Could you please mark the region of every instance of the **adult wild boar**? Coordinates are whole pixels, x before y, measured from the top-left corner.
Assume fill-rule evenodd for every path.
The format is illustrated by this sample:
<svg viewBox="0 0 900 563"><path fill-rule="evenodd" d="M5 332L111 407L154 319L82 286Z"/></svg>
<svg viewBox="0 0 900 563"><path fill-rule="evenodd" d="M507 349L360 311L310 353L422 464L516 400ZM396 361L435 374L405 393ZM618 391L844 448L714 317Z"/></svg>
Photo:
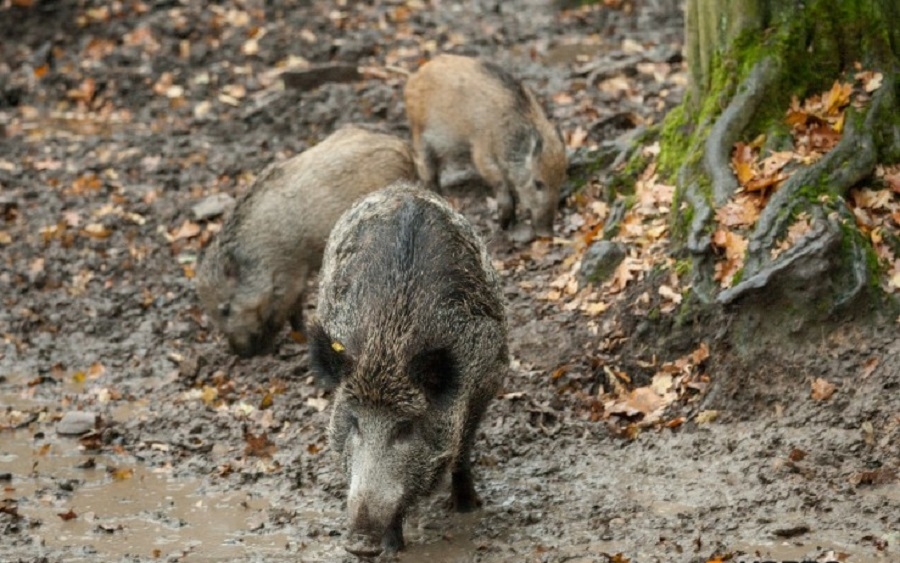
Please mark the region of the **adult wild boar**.
<svg viewBox="0 0 900 563"><path fill-rule="evenodd" d="M289 160L271 166L260 175L246 195L238 201L232 213L202 257L197 272L196 285L201 304L215 326L225 334L233 351L242 356L251 356L270 351L277 333L288 319L295 330L302 330L303 295L309 276L319 268L326 240L337 219L360 197L401 179L415 179L415 170L411 150L407 142L395 136L360 126L347 126L338 130L318 144Z"/></svg>
<svg viewBox="0 0 900 563"><path fill-rule="evenodd" d="M322 379L336 386L329 432L331 447L340 454L349 484L347 503L352 539L346 549L358 555L375 555L404 548L402 525L409 508L420 498L433 492L449 469L451 476L452 502L459 511L473 510L481 504L474 488L470 457L477 427L488 404L497 391L508 368L507 328L500 282L484 246L470 224L438 195L403 181L363 198L338 221L327 243L321 276L316 320L309 329L311 365Z"/></svg>
<svg viewBox="0 0 900 563"><path fill-rule="evenodd" d="M445 54L433 58L409 78L404 93L419 176L430 189L440 192L440 171L445 161L469 158L485 182L494 189L497 200L500 227L507 229L515 222L517 199L530 213L534 231L540 236L551 236L561 185L565 177L567 163L564 145L557 129L548 119L534 93L498 65L468 57Z"/></svg>

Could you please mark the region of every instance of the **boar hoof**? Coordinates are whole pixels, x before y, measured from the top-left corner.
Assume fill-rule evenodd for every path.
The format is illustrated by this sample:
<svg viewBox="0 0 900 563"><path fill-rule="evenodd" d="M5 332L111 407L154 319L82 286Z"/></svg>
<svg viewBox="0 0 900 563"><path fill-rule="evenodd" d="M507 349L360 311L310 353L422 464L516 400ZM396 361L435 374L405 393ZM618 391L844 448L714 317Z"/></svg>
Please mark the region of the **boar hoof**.
<svg viewBox="0 0 900 563"><path fill-rule="evenodd" d="M381 545L373 537L357 535L349 537L349 542L345 547L346 551L353 555L360 557L376 557L384 551Z"/></svg>
<svg viewBox="0 0 900 563"><path fill-rule="evenodd" d="M517 224L509 233L509 237L514 243L524 244L528 243L535 239L535 233L532 227L526 224Z"/></svg>
<svg viewBox="0 0 900 563"><path fill-rule="evenodd" d="M449 507L458 512L473 512L482 506L482 502L475 490L471 475L466 472L455 472L452 477L452 488L451 496L449 500Z"/></svg>
<svg viewBox="0 0 900 563"><path fill-rule="evenodd" d="M476 495L472 496L466 495L459 495L456 493L452 493L450 498L447 503L449 509L456 512L463 513L473 512L479 509L482 505L481 499Z"/></svg>
<svg viewBox="0 0 900 563"><path fill-rule="evenodd" d="M289 321L292 331L297 332L304 335L306 330L303 319L302 310L299 311L296 311L289 316Z"/></svg>
<svg viewBox="0 0 900 563"><path fill-rule="evenodd" d="M382 546L385 555L392 555L404 549L405 545L401 524L395 522L385 533L382 539Z"/></svg>

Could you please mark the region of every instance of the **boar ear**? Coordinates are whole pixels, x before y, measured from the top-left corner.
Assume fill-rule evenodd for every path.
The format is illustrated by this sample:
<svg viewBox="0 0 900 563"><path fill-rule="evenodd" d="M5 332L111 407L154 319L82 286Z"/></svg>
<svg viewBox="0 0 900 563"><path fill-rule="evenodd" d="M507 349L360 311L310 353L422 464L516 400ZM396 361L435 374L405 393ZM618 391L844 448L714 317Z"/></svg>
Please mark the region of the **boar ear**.
<svg viewBox="0 0 900 563"><path fill-rule="evenodd" d="M418 353L410 363L409 370L411 379L423 389L430 403L446 404L450 402L455 395L459 385L459 376L456 362L449 350L445 348L441 348Z"/></svg>
<svg viewBox="0 0 900 563"><path fill-rule="evenodd" d="M318 320L307 327L307 334L309 345L309 359L311 371L315 374L318 384L329 389L336 387L350 368L350 361L342 344L332 339Z"/></svg>

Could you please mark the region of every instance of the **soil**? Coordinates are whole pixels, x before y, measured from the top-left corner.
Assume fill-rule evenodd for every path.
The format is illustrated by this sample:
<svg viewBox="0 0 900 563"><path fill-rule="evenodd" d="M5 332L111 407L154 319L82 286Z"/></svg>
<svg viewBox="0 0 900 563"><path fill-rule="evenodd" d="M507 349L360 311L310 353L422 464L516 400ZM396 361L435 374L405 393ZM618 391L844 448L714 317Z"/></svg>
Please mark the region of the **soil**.
<svg viewBox="0 0 900 563"><path fill-rule="evenodd" d="M304 345L284 334L275 355L250 359L235 358L199 311L190 277L197 254L221 219L195 220L190 208L212 193L241 194L264 165L299 152L345 122L376 122L406 135L401 93L404 77L384 65L412 68L436 49L485 56L515 72L546 99L563 131L582 129L587 144L611 140L642 123L655 122L682 97L682 7L671 0L610 2L562 13L559 6L537 0L510 2L335 2L230 0L203 8L199 2L4 1L0 5L0 235L0 373L0 559L7 561L353 561L345 551L344 480L325 438L330 395L311 384ZM598 318L534 296L532 288L547 288L565 258L565 246L540 254L497 233L492 200L470 182L448 195L488 239L507 287L513 367L501 395L491 406L475 445L477 484L485 506L475 514L452 515L443 508L444 490L421 503L405 524L408 546L400 561L687 561L730 560L900 561L900 342L896 320L859 310L775 339L751 329L737 309L676 320L637 307L643 293L656 294L652 275L629 287L617 304ZM595 397L610 384L603 366L615 364L639 379L653 375L651 366L686 355L703 343L709 345L704 392L674 405L668 419L684 423L637 428L618 418L597 415ZM340 62L376 67L357 82L328 83L307 92L284 87L272 71L292 55L316 64ZM58 433L63 415L74 411L97 412L100 421L79 438ZM596 81L621 76L635 86L628 96L595 87ZM559 93L587 91L594 113L562 103ZM819 378L836 386L828 399L811 392ZM577 204L568 199L556 224L568 225ZM638 68L651 62L661 75Z"/></svg>

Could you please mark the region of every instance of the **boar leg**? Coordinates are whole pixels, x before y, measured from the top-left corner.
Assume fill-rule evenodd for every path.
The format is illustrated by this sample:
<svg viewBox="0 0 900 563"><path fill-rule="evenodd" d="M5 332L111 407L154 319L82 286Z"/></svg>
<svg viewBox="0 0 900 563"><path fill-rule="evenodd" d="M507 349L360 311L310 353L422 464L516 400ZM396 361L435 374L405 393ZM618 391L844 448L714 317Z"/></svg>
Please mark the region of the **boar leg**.
<svg viewBox="0 0 900 563"><path fill-rule="evenodd" d="M465 460L460 460L458 466L453 470L451 478L451 507L458 512L471 512L479 508L482 503L476 492L474 485L474 479L471 468L471 464L467 456Z"/></svg>
<svg viewBox="0 0 900 563"><path fill-rule="evenodd" d="M418 176L428 190L441 194L440 177L440 160L435 150L420 135L414 141L415 160Z"/></svg>
<svg viewBox="0 0 900 563"><path fill-rule="evenodd" d="M487 406L486 403L482 405L473 405L473 411L466 425L461 445L461 450L455 466L452 471L451 478L451 507L458 512L470 512L479 508L482 503L475 490L474 481L471 465L471 451L475 440L475 436L479 422Z"/></svg>
<svg viewBox="0 0 900 563"><path fill-rule="evenodd" d="M498 216L498 220L501 228L508 231L515 223L515 209L516 207L514 195L508 183L503 182L497 190Z"/></svg>
<svg viewBox="0 0 900 563"><path fill-rule="evenodd" d="M498 206L498 220L501 228L507 231L515 222L515 212L516 204L511 182L507 180L506 176L498 164L496 159L491 156L488 150L477 144L472 149L472 155L473 163L481 176L487 184L491 186L494 191Z"/></svg>
<svg viewBox="0 0 900 563"><path fill-rule="evenodd" d="M404 549L405 544L402 527L402 517L397 517L394 520L384 533L382 539L382 547L385 554L393 554Z"/></svg>
<svg viewBox="0 0 900 563"><path fill-rule="evenodd" d="M305 335L305 327L303 321L303 299L301 295L291 309L288 319L292 330Z"/></svg>

